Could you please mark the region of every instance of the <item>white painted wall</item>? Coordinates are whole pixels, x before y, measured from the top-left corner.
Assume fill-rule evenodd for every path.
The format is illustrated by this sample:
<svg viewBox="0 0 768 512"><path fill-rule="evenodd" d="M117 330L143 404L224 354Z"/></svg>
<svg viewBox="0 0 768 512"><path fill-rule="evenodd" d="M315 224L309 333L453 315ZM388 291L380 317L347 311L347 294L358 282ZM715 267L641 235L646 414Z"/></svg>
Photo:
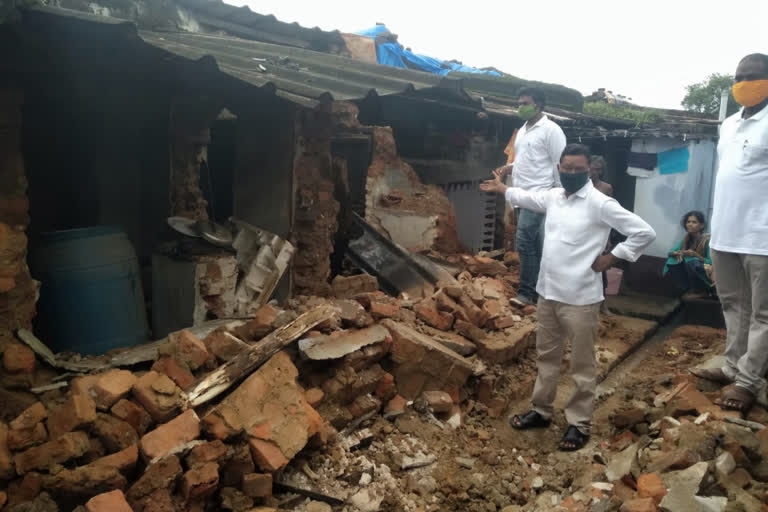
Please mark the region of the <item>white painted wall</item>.
<svg viewBox="0 0 768 512"><path fill-rule="evenodd" d="M711 215L716 159L716 143L712 140L692 141L684 142L680 139L664 138L634 140L632 146L633 152L658 152L688 146L690 153L689 168L687 172L667 175L660 175L657 168L649 178L638 177L636 181L634 212L640 216L656 230L657 239L645 253L650 256L665 257L669 251L685 234L679 222L685 213L692 210L699 210L705 213L708 221Z"/></svg>

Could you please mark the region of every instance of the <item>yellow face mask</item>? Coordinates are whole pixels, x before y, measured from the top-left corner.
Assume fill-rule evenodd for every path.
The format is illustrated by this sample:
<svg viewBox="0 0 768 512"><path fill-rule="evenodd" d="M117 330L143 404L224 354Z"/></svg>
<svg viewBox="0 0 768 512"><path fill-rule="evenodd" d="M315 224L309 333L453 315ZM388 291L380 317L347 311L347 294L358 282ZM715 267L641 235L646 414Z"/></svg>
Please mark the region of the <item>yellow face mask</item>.
<svg viewBox="0 0 768 512"><path fill-rule="evenodd" d="M768 80L754 80L752 81L745 81L739 82L733 85L732 90L734 98L737 102L745 107L752 107L759 104L767 98L768 98Z"/></svg>

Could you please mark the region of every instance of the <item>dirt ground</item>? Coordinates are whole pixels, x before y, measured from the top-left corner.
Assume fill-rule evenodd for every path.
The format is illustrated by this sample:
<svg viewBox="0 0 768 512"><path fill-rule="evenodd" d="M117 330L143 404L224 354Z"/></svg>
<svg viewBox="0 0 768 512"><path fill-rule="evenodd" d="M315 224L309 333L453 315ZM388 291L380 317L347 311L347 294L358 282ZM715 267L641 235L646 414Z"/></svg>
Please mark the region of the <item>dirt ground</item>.
<svg viewBox="0 0 768 512"><path fill-rule="evenodd" d="M725 331L693 326L683 326L675 331L639 365L618 380L622 383L597 401L592 439L584 449L573 454L557 451L557 445L567 425L561 411L556 412L552 428L540 431L518 432L508 425L509 413L526 411L529 406L527 394L535 374L533 349L512 367L494 369L503 380L503 389L516 397L499 417L491 417L487 408L470 400L464 408L463 425L455 428L427 413L412 409L393 420L379 418L366 428L372 437L371 445L350 451L342 442L293 463L283 478L302 487L319 488L321 492L347 499L349 504L333 509L343 511L466 511L470 512L556 510L563 499L591 482L602 466L596 464L609 450L616 431L610 421L612 414L636 401L652 402L660 387L670 383L676 374L722 351ZM636 319L609 316L604 322L603 340L630 339L638 330ZM324 510L309 502L297 500L294 510ZM423 459L424 467L404 471L403 464ZM567 395L568 378L563 378L560 395Z"/></svg>

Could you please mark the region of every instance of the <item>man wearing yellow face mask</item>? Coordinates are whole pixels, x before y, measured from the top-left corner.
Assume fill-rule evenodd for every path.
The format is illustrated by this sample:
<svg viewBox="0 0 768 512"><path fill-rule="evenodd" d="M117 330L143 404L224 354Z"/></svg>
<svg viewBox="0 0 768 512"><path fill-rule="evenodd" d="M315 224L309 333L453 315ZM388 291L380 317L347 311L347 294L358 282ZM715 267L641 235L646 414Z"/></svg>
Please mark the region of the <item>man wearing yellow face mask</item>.
<svg viewBox="0 0 768 512"><path fill-rule="evenodd" d="M713 265L717 278L717 289L723 308L727 331L724 367L705 370L692 370L695 375L724 384L734 384L726 389L722 397L722 407L746 413L751 408L757 394L766 383L764 377L768 368L768 200L765 195L768 190L768 54L751 54L742 59L736 70L733 96L744 108L724 121L721 127L718 148L719 163L715 189L710 248Z"/></svg>
<svg viewBox="0 0 768 512"><path fill-rule="evenodd" d="M566 145L566 138L561 128L543 113L546 102L545 94L538 88L524 88L519 91L518 117L526 122L518 130L514 140L514 162L495 171L501 178L512 172L513 185L527 191L545 191L561 186L557 168L562 152ZM519 207L516 216L516 245L520 258L520 285L517 297L511 301L520 307L536 304L537 294L536 290L542 256L545 214Z"/></svg>

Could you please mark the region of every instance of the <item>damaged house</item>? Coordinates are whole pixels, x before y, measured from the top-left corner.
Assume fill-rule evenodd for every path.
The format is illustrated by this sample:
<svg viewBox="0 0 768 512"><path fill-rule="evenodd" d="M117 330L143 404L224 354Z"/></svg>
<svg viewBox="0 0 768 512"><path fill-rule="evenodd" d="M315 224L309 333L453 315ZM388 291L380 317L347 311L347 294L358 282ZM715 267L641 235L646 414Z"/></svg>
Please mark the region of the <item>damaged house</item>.
<svg viewBox="0 0 768 512"><path fill-rule="evenodd" d="M440 76L377 65L361 38L292 25L214 0L65 2L52 6L26 6L0 28L0 124L1 342L0 509L174 512L214 510L249 511L503 510L585 492L599 503L613 500L607 486L636 485L629 472L585 480L607 469L591 456L566 462L511 442L504 434L506 409L529 395L535 378L531 354L535 308L514 309L508 304L519 284L517 254L503 251L502 208L476 187L504 159L503 148L522 121L516 117L516 89L529 82L508 77ZM582 114L582 95L559 85L541 84L551 97L551 114L572 141L584 140L607 157L619 200L629 208L647 207L655 192L624 172L641 137L712 141L706 121L650 128ZM658 328L660 320L612 317L602 320L597 362L602 379ZM679 417L691 412L677 395L693 390L667 378L652 389L667 401L633 423L616 421L615 425L659 435L675 424L655 418L669 402L669 415ZM611 448L620 451L635 438L628 429ZM676 193L698 185L676 177ZM679 337L690 345L703 334ZM647 177L663 187L668 177Z"/></svg>

